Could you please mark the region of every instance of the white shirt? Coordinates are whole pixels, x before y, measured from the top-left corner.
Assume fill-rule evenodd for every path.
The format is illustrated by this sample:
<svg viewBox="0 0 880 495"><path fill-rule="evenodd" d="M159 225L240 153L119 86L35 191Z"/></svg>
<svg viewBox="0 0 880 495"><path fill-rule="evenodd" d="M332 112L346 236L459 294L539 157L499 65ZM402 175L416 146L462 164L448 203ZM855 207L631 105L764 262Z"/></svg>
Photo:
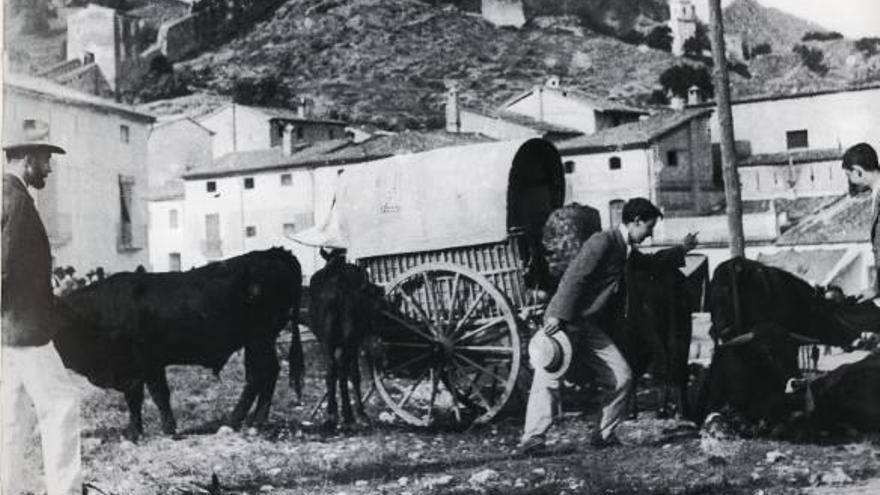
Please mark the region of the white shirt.
<svg viewBox="0 0 880 495"><path fill-rule="evenodd" d="M622 223L618 225L618 228L623 237L625 243L626 249L626 258L628 258L631 252L632 247L629 241L629 233L627 228L625 224Z"/></svg>

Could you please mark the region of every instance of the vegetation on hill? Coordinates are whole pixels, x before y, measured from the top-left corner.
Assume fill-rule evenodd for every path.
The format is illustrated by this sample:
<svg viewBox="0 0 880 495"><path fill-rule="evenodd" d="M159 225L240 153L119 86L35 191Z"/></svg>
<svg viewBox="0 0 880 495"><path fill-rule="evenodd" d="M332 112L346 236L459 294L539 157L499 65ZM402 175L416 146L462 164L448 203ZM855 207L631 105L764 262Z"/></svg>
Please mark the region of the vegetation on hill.
<svg viewBox="0 0 880 495"><path fill-rule="evenodd" d="M322 0L289 0L269 19L226 45L184 64L193 71L192 86L231 95L243 80L257 86L260 80L278 80L287 93L281 96L293 107L301 96L312 99L318 112L359 123L370 123L392 128L437 127L442 123L446 81L455 80L459 85L464 105L483 108L494 106L553 75L561 76L563 83L600 96L634 100L646 99L656 86L658 75L678 61L668 53L632 45L586 30L578 33L529 27L519 30L496 28L479 17L467 15L452 7L441 8L413 0L356 0L345 2Z"/></svg>
<svg viewBox="0 0 880 495"><path fill-rule="evenodd" d="M773 52L789 52L794 45L801 42L803 37L809 32L824 32L825 30L820 26L774 8L765 7L756 0L736 0L724 9L723 16L725 29L729 32L739 33L745 35L749 44L754 45L762 43L768 43L772 46Z"/></svg>

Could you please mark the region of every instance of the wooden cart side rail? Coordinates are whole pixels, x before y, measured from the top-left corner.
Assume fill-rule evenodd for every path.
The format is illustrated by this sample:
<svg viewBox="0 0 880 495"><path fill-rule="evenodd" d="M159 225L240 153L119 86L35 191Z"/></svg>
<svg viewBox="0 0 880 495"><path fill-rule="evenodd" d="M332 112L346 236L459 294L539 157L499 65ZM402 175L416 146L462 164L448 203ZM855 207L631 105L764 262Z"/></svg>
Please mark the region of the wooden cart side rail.
<svg viewBox="0 0 880 495"><path fill-rule="evenodd" d="M430 263L450 263L470 268L486 278L505 295L513 307L518 309L526 306L530 299L524 278L525 270L519 249L519 236L509 236L506 241L422 252L396 254L359 259L358 264L366 269L372 282L385 288L404 273L418 266Z"/></svg>

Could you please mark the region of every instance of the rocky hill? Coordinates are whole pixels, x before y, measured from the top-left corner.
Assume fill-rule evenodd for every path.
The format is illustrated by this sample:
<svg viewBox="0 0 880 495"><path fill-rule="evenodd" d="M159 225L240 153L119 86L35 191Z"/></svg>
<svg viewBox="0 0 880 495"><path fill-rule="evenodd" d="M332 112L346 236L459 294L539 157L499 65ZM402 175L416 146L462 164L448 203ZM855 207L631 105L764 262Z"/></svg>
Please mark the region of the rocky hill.
<svg viewBox="0 0 880 495"><path fill-rule="evenodd" d="M354 0L343 2L328 0L289 0L269 19L233 41L184 65L192 70L194 86L231 95L242 82L267 81L278 86L281 98L293 104L300 95L312 99L318 112L349 120L393 127L431 127L439 125L446 81L458 82L465 106L490 107L533 85L542 83L551 75L559 75L564 83L601 96L634 100L643 99L653 90L659 73L679 61L666 52L638 47L582 29L578 34L530 26L519 30L496 28L478 16L467 14L452 6L439 7L414 0Z"/></svg>
<svg viewBox="0 0 880 495"><path fill-rule="evenodd" d="M762 5L756 0L736 0L724 9L723 15L725 31L743 34L750 45L756 45L762 43L769 43L775 52L788 52L796 44L800 43L802 38L807 32L816 31L827 31L823 27L774 8L769 8Z"/></svg>

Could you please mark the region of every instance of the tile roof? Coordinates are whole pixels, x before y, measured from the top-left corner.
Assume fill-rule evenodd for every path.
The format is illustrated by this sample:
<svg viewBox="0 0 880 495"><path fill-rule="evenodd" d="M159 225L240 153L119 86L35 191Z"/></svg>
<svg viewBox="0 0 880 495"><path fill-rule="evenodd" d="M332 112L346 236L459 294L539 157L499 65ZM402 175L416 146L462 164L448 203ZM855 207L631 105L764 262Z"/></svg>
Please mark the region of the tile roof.
<svg viewBox="0 0 880 495"><path fill-rule="evenodd" d="M293 155L283 155L280 147L262 150L245 151L230 153L219 158L211 165L192 169L184 174L184 178L192 179L253 172L267 170L349 163L374 160L398 154L413 153L451 146L493 141L491 139L471 134L454 134L443 131L423 132L409 131L390 135L377 135L358 144L346 139L302 143Z"/></svg>
<svg viewBox="0 0 880 495"><path fill-rule="evenodd" d="M843 151L837 148L830 148L828 149L818 149L796 150L784 152L757 154L742 158L738 161L738 166L746 167L751 166L778 165L788 165L790 160L794 164L832 161L836 161L842 159Z"/></svg>
<svg viewBox="0 0 880 495"><path fill-rule="evenodd" d="M203 93L195 94L155 101L139 105L136 108L140 111L157 116L163 116L182 115L197 119L214 112L219 109L227 105L232 101L229 98L218 95Z"/></svg>
<svg viewBox="0 0 880 495"><path fill-rule="evenodd" d="M784 250L774 254L768 254L760 253L757 258L758 261L767 265L783 269L813 284L822 284L848 251L844 248L836 249L822 249L799 251L792 249Z"/></svg>
<svg viewBox="0 0 880 495"><path fill-rule="evenodd" d="M56 83L47 79L41 79L26 75L13 73L3 73L4 90L10 90L41 95L63 103L91 107L101 110L123 114L131 118L151 122L155 120L153 116L138 110L134 107L118 103Z"/></svg>
<svg viewBox="0 0 880 495"><path fill-rule="evenodd" d="M777 245L822 244L827 243L866 242L870 240L870 224L872 211L870 194L863 194L856 197L842 196L802 219L793 227L784 232L777 240Z"/></svg>
<svg viewBox="0 0 880 495"><path fill-rule="evenodd" d="M580 152L596 152L643 147L696 118L707 116L714 110L707 108L693 108L680 111L667 111L656 114L639 121L604 129L594 134L583 136L560 142L558 146L561 153L570 155Z"/></svg>
<svg viewBox="0 0 880 495"><path fill-rule="evenodd" d="M465 107L462 111L472 112L489 118L493 118L519 125L541 132L579 135L583 134L583 131L554 124L549 122L536 119L526 115L504 110L496 111L484 108L479 108Z"/></svg>
<svg viewBox="0 0 880 495"><path fill-rule="evenodd" d="M730 103L734 105L759 102L801 98L841 93L880 89L880 83L873 82L867 83L860 83L848 85L827 89L822 89L811 91L793 92L774 94L755 95L736 97ZM713 107L717 104L713 101L707 101L693 106L696 107Z"/></svg>

